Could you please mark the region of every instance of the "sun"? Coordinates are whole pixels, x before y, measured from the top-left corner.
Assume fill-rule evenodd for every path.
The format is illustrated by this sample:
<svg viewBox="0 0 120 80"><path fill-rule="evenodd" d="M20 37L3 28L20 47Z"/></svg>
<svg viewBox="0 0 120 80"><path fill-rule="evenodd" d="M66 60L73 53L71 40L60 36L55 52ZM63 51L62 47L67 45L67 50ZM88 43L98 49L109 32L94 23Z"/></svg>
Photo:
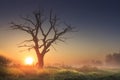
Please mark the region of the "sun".
<svg viewBox="0 0 120 80"><path fill-rule="evenodd" d="M31 57L27 57L25 60L25 64L28 65L33 65L34 59Z"/></svg>

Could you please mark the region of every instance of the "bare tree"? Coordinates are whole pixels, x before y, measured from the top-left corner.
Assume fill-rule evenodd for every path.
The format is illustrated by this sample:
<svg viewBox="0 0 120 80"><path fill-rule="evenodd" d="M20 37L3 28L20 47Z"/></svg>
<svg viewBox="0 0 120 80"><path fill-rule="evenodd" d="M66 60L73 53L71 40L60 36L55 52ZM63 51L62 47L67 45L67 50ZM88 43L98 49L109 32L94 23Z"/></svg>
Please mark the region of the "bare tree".
<svg viewBox="0 0 120 80"><path fill-rule="evenodd" d="M10 24L12 24L11 28L14 30L20 30L26 32L31 35L32 39L28 40L26 40L22 43L25 43L25 44L18 47L28 47L29 51L30 49L34 49L36 53L38 61L38 66L39 68L43 68L44 64L44 55L50 51L50 45L51 47L53 43L56 43L56 41L60 41L64 42L65 38L66 37L63 37L64 34L68 32L71 32L73 29L70 25L64 24L64 27L63 24L64 23L62 23L59 24L60 21L55 14L54 15L52 10L50 10L48 17L43 14L43 11L38 10L34 12L33 11L33 15L32 18L28 17L22 17L22 20L24 20L31 25L21 24L17 24L13 22ZM27 43L28 44L26 44L26 42L32 42L35 44L31 45ZM63 29L60 29L60 25L62 24L63 28L62 26ZM48 24L45 28L45 25L44 24Z"/></svg>

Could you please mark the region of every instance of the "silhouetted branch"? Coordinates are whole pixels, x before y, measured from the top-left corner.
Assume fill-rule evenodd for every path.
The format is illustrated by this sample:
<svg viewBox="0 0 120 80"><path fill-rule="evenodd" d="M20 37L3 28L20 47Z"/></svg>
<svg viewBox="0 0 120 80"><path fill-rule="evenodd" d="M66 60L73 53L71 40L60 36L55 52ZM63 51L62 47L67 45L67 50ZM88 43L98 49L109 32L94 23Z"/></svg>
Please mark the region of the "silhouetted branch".
<svg viewBox="0 0 120 80"><path fill-rule="evenodd" d="M28 22L34 26L35 28L36 25L32 20L27 17L21 17L22 19Z"/></svg>
<svg viewBox="0 0 120 80"><path fill-rule="evenodd" d="M26 42L32 42L34 40L30 39L32 40L25 40L22 42L18 44L28 43Z"/></svg>
<svg viewBox="0 0 120 80"><path fill-rule="evenodd" d="M21 44L24 43L28 42L32 42L33 40L34 45L31 45L27 44L19 46L20 47L25 47L30 51L32 49L34 49L36 53L38 58L39 64L41 64L39 60L40 60L41 56L43 57L44 55L50 51L50 46L51 46L56 50L52 44L54 43L57 44L57 41L65 42L66 38L62 36L65 34L69 32L73 32L73 30L74 28L70 25L64 23L59 24L58 23L60 22L58 17L54 14L53 13L52 9L49 14L49 18L48 16L47 20L45 20L45 17L43 13L39 10L34 12L33 11L33 15L34 19L27 17L22 17L22 19L31 24L33 25L28 26L20 24L15 24L14 22L10 23L12 24L11 28L14 30L20 30L26 32L31 35L32 39L23 41ZM45 29L44 24L46 23L50 24L47 27L47 29ZM61 24L64 28L65 27L66 28L60 29ZM62 25L64 24L64 26Z"/></svg>
<svg viewBox="0 0 120 80"><path fill-rule="evenodd" d="M37 26L36 24L36 36L38 34L38 30L39 28L43 36L45 35L44 31L42 27L43 22L44 24L44 19L42 19L43 16L41 11L39 9L38 11L33 13L36 21Z"/></svg>
<svg viewBox="0 0 120 80"><path fill-rule="evenodd" d="M30 33L34 31L35 30L30 27L23 25L19 24L19 25L12 22L11 24L12 24L11 28L14 30L21 30L26 32L30 34L32 34Z"/></svg>
<svg viewBox="0 0 120 80"><path fill-rule="evenodd" d="M17 46L20 47L35 47L32 45L28 45L24 44L24 45Z"/></svg>

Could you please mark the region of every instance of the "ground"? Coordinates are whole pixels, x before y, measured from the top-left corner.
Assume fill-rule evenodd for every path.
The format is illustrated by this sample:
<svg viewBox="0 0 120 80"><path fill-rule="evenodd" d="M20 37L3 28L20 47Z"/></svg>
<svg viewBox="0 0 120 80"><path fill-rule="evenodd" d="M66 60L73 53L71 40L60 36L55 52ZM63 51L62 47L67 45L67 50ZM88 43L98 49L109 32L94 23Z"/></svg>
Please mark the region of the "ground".
<svg viewBox="0 0 120 80"><path fill-rule="evenodd" d="M52 67L48 67L42 70L38 69L34 67L2 67L1 65L0 70L0 80L119 80L120 78L120 71L119 69L115 70L107 69L102 70L104 69L98 69L94 67L92 68L88 68L90 67L86 68L87 67L81 68L62 68Z"/></svg>

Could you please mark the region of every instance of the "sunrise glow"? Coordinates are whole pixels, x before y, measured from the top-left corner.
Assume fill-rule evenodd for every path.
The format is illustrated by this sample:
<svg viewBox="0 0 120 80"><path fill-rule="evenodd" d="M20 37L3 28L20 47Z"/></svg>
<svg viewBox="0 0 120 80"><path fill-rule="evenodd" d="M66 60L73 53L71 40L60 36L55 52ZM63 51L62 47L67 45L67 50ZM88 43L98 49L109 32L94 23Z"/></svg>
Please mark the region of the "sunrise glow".
<svg viewBox="0 0 120 80"><path fill-rule="evenodd" d="M27 57L25 60L25 64L28 65L32 65L34 61L35 60L31 57Z"/></svg>

